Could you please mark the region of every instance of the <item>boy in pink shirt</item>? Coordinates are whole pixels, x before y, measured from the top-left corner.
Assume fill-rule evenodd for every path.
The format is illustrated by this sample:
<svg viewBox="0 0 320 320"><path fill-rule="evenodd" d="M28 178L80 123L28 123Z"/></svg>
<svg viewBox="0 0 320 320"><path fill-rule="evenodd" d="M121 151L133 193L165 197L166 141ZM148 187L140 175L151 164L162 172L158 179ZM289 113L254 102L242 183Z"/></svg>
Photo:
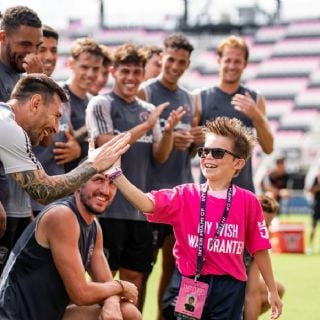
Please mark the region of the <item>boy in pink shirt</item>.
<svg viewBox="0 0 320 320"><path fill-rule="evenodd" d="M180 298L185 300L186 290L190 290L197 302L194 312L176 309L179 315L183 314L183 318L196 319L217 319L240 320L244 301L245 285L247 279L243 257L245 247L255 260L267 286L272 313L271 318L276 319L280 316L282 309L282 303L278 294L273 274L268 250L270 246L266 225L259 202L253 193L232 184L232 180L240 171L251 154L255 142L252 133L243 126L240 120L233 118L219 117L214 121L207 122L205 129L205 145L198 150L201 170L207 181L204 185L190 184L184 184L171 189L164 189L145 194L129 182L121 172L121 168L116 168L109 176L114 182L125 197L137 208L148 215L148 220L152 222L172 224L174 230L176 241L173 253L175 257L178 270L183 275L177 306ZM203 296L204 308L200 307ZM194 279L191 283L189 278Z"/></svg>

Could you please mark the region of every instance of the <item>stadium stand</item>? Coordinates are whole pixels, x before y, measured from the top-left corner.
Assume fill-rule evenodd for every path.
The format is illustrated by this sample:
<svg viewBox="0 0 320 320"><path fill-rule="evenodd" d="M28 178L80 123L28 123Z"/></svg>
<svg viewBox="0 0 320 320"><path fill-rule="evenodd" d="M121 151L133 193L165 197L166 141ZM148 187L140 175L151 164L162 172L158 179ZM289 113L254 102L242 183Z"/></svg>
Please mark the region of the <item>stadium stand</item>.
<svg viewBox="0 0 320 320"><path fill-rule="evenodd" d="M246 84L264 94L267 100L267 115L275 134L276 151L270 156L258 156L256 163L258 173L258 166L268 167L272 163L271 159L279 154L285 154L290 160L288 170L305 170L320 152L319 126L315 125L320 122L320 19L312 19L262 26L252 34L243 34L249 45L250 51L249 63L243 79ZM214 34L204 33L198 34L190 33L188 35L196 48L193 57L190 70L183 77L182 84L190 90L210 86L217 82L218 76L218 68L215 50L216 46L227 34ZM100 43L106 44L111 49L120 44L127 41L135 42L142 45L151 43L161 45L164 38L168 31L164 30L146 30L139 28L110 29L88 32L88 35L92 36ZM59 48L60 56L57 68L54 76L58 81L67 78L68 74L66 59L69 53L70 44L76 34L82 34L77 26L72 26L70 32L62 35ZM113 82L111 78L108 86L112 86Z"/></svg>

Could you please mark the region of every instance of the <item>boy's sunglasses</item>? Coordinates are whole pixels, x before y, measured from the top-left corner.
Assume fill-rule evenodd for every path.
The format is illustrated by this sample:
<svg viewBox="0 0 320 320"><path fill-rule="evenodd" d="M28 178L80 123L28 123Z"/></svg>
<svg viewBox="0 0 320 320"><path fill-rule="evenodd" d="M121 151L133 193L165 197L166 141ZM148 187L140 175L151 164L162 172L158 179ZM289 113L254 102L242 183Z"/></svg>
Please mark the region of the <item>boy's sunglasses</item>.
<svg viewBox="0 0 320 320"><path fill-rule="evenodd" d="M197 152L199 157L203 158L207 157L208 154L211 153L211 156L216 159L222 159L227 152L229 154L236 158L239 158L240 160L240 157L232 152L222 148L212 148L200 147Z"/></svg>

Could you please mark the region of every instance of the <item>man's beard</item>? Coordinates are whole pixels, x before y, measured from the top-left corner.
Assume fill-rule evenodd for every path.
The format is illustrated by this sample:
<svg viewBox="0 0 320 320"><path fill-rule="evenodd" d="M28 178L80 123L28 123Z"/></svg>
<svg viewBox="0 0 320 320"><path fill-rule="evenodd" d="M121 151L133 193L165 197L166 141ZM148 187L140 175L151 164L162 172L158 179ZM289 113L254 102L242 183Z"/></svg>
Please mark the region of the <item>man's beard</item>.
<svg viewBox="0 0 320 320"><path fill-rule="evenodd" d="M94 208L93 207L89 202L89 200L87 196L85 196L80 190L80 200L83 205L90 214L95 215L100 215L106 210L104 209L103 211L99 211Z"/></svg>
<svg viewBox="0 0 320 320"><path fill-rule="evenodd" d="M23 73L26 71L23 68L18 65L15 58L16 58L16 55L12 53L11 47L10 44L8 44L7 49L7 58L11 68L16 72L19 73Z"/></svg>

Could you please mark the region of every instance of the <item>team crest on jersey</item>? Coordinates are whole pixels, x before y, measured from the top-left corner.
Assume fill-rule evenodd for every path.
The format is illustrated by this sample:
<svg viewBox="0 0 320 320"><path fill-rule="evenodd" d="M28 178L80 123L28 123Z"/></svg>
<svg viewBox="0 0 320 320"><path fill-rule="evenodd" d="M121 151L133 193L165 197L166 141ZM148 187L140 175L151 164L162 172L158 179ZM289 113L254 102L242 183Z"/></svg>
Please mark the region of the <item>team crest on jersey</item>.
<svg viewBox="0 0 320 320"><path fill-rule="evenodd" d="M139 114L139 118L141 121L142 122L146 122L144 121L148 120L150 113L146 111L144 111Z"/></svg>
<svg viewBox="0 0 320 320"><path fill-rule="evenodd" d="M270 238L269 237L266 224L265 220L261 221L263 222L256 222L258 223L258 227L260 234L261 238L266 239Z"/></svg>
<svg viewBox="0 0 320 320"><path fill-rule="evenodd" d="M60 127L59 131L61 132L65 131L69 131L69 127L68 123L61 123L60 121Z"/></svg>

